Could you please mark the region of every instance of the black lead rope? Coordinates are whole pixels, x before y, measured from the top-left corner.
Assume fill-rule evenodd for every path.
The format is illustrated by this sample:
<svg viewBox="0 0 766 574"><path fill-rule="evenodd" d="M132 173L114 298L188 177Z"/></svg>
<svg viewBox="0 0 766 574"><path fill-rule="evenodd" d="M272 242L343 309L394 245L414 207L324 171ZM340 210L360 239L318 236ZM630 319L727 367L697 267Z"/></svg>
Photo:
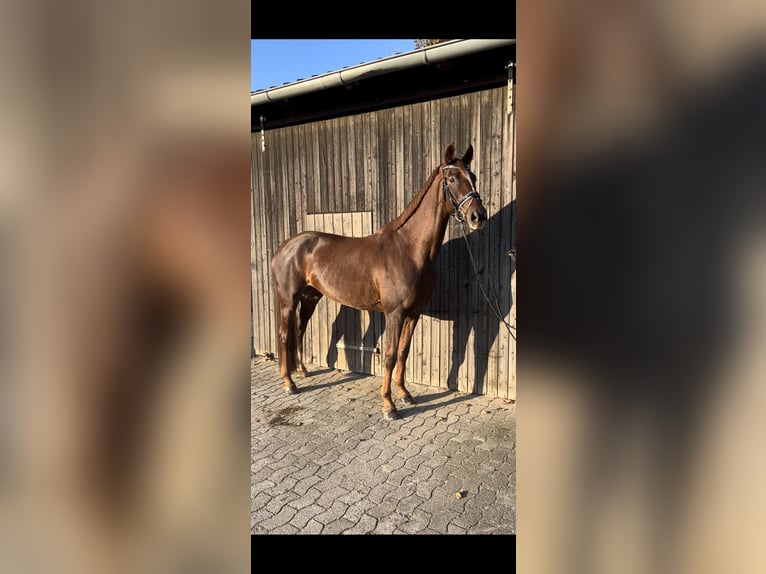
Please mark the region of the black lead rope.
<svg viewBox="0 0 766 574"><path fill-rule="evenodd" d="M493 292L495 299L495 304L490 300L484 287L479 279L479 273L465 230L465 224L464 220L458 219L463 237L466 244L470 260L477 278L477 282L481 290L483 296L495 316L504 324L510 335L514 340L517 340L515 335L512 331L516 327L509 324L501 314L499 310L499 305L497 291L494 286L489 277L487 275L487 280Z"/></svg>

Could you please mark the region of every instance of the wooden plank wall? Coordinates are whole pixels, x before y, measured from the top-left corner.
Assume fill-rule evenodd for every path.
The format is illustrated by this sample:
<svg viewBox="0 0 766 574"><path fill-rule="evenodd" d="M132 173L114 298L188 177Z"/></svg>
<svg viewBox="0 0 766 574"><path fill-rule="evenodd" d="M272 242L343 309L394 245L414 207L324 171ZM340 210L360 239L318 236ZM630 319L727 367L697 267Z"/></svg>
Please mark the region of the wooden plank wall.
<svg viewBox="0 0 766 574"><path fill-rule="evenodd" d="M481 271L476 278L458 224L450 221L436 269L437 277L435 292L416 329L408 362L407 379L422 384L513 399L516 393L515 364L515 264L507 252L515 247L515 119L506 86L442 99L267 131L265 135L266 150L261 152L260 133L253 133L252 158L253 233L252 250L253 352L278 354L278 332L274 297L270 274L270 258L282 240L301 231L315 229L350 235L367 235L397 216L442 160L444 147L453 141L461 154L471 143L475 151L472 167L477 176L477 187L490 217L484 229L469 235L469 243ZM307 358L311 363L382 375L380 356L371 350L382 343L383 314L353 311L323 299L309 326L304 347ZM491 311L478 286L479 279L486 287L487 276L494 283L498 310L513 329L510 333Z"/></svg>

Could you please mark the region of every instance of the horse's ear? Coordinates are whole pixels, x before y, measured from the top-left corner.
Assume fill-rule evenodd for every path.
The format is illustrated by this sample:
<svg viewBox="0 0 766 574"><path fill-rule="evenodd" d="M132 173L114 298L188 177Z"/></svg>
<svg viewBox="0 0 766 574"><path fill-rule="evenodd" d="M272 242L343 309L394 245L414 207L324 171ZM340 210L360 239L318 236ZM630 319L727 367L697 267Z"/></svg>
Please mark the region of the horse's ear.
<svg viewBox="0 0 766 574"><path fill-rule="evenodd" d="M464 155L461 160L466 166L470 165L471 162L473 158L474 149L473 151L472 143L467 149Z"/></svg>
<svg viewBox="0 0 766 574"><path fill-rule="evenodd" d="M450 163L455 157L455 147L454 143L450 143L445 150L444 161L445 165Z"/></svg>

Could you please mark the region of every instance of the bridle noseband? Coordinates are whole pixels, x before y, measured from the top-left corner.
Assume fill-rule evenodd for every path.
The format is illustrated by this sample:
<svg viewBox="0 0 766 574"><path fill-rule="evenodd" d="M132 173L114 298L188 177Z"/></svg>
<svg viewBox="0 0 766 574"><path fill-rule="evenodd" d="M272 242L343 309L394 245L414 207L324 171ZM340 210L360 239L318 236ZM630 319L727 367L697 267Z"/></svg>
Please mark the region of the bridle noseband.
<svg viewBox="0 0 766 574"><path fill-rule="evenodd" d="M468 193L458 202L452 193L447 180L444 170L451 169L461 169L457 166L453 165L448 165L443 168L442 176L444 196L449 199L454 211L452 214L458 222L462 223L465 219L462 209L464 205L469 204L474 198L481 199L474 187L470 177L466 176L468 180L472 190Z"/></svg>

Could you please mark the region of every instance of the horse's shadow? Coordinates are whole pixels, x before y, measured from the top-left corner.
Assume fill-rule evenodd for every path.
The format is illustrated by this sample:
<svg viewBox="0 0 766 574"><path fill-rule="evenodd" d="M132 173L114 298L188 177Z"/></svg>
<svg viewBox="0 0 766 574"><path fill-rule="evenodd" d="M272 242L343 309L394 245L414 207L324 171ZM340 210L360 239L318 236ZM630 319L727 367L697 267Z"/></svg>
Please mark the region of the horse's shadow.
<svg viewBox="0 0 766 574"><path fill-rule="evenodd" d="M468 243L458 230L457 236L443 245L436 266L436 278L434 291L431 301L423 314L452 322L452 354L447 382L448 389L458 389L458 373L465 361L470 337L473 332L473 349L474 365L472 393L484 394L487 384L489 352L502 329L508 328L497 316L485 299L479 281L500 316L506 317L513 305L513 299L510 287L511 278L516 269L515 244L515 212L516 204L515 200L492 215L482 230L467 234ZM491 260L498 261L507 257L507 265L502 265L493 273L486 262ZM479 274L474 270L468 250L470 246ZM511 233L503 233L503 226L511 225ZM511 325L511 336L515 338L515 326Z"/></svg>
<svg viewBox="0 0 766 574"><path fill-rule="evenodd" d="M315 383L309 377L307 384L302 388L314 391L326 388L330 388L366 378L369 375L353 372L345 374L342 378L332 380L325 382ZM333 369L326 368L328 369L320 369L311 372L311 376L314 377L321 374L325 374L333 371Z"/></svg>
<svg viewBox="0 0 766 574"><path fill-rule="evenodd" d="M404 419L421 413L471 400L473 396L465 394L455 394L453 389L448 389L440 391L417 396L416 399L416 404L399 410L400 417ZM453 395L448 400L440 400L449 395Z"/></svg>
<svg viewBox="0 0 766 574"><path fill-rule="evenodd" d="M385 319L383 313L369 312L369 322L367 328L362 335L362 311L346 306L341 306L331 328L331 336L325 359L325 364L332 368L336 367L338 360L338 344L342 339L346 346L342 349L345 354L346 363L351 371L373 374L373 349L380 349L380 342L385 326ZM367 350L362 351L350 347L362 347Z"/></svg>
<svg viewBox="0 0 766 574"><path fill-rule="evenodd" d="M487 386L488 356L501 328L507 328L493 312L481 293L479 280L501 316L505 318L513 304L510 282L516 266L515 255L515 200L490 216L484 229L467 234L468 241L479 271L478 276L472 267L466 242L458 230L456 237L443 244L435 266L435 283L432 298L422 315L452 322L452 350L449 373L446 381L448 389L457 390L459 370L465 361L470 335L474 333L473 345L474 367L472 393L483 394ZM383 313L370 312L368 326L362 334L362 311L342 306L331 327L331 336L324 363L333 369L338 363L338 344L342 339L346 346L343 350L349 370L373 374L374 349L381 349L385 320ZM507 264L492 268L498 270L492 275L486 262L492 259L498 261L507 257ZM511 225L511 233L503 232L503 227ZM488 279L495 288L488 286ZM352 347L364 347L363 351Z"/></svg>

